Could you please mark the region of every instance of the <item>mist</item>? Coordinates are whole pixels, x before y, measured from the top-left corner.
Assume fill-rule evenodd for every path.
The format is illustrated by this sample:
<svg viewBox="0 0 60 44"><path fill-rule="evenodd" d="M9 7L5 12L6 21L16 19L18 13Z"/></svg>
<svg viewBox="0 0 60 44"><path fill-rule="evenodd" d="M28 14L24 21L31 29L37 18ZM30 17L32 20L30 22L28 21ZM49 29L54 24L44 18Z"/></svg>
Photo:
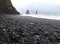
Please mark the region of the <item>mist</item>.
<svg viewBox="0 0 60 44"><path fill-rule="evenodd" d="M31 14L34 14L37 9L38 13L43 14L60 14L60 0L32 0L34 1L30 0L29 1L27 0L11 0L11 1L13 5L17 10L18 11L22 14L26 12L27 9L29 9Z"/></svg>

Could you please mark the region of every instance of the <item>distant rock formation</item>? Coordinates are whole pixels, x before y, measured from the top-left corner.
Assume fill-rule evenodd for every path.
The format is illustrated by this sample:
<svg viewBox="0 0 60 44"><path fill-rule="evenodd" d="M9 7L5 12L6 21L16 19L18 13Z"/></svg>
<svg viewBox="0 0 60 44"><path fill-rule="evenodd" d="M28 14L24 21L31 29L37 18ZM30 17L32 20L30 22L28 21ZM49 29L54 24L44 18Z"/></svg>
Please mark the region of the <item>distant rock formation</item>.
<svg viewBox="0 0 60 44"><path fill-rule="evenodd" d="M37 14L38 14L37 10L36 13Z"/></svg>
<svg viewBox="0 0 60 44"><path fill-rule="evenodd" d="M11 0L0 0L0 14L18 14L20 13L16 11L16 10L12 5Z"/></svg>
<svg viewBox="0 0 60 44"><path fill-rule="evenodd" d="M30 14L28 9L26 12L26 14Z"/></svg>

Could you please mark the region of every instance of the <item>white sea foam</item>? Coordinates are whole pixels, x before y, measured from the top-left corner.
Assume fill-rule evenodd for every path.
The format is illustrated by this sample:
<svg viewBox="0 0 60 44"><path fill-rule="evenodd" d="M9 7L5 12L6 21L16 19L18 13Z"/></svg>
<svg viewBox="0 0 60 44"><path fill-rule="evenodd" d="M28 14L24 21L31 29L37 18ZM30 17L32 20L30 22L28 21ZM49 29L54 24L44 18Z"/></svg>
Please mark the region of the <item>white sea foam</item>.
<svg viewBox="0 0 60 44"><path fill-rule="evenodd" d="M36 14L38 15L34 14L23 14L20 16L27 16L39 18L51 19L53 19L60 20L60 15L56 15L50 14Z"/></svg>

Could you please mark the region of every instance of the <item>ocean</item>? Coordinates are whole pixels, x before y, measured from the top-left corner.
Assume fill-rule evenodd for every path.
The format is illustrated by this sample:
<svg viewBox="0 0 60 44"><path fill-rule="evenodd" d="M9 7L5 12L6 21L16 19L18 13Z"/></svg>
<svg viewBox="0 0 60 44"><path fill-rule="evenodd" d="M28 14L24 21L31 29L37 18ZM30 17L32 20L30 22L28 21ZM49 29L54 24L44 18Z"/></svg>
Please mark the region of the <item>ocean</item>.
<svg viewBox="0 0 60 44"><path fill-rule="evenodd" d="M60 20L60 14L23 14L19 16L28 16L38 18L42 18L49 19Z"/></svg>

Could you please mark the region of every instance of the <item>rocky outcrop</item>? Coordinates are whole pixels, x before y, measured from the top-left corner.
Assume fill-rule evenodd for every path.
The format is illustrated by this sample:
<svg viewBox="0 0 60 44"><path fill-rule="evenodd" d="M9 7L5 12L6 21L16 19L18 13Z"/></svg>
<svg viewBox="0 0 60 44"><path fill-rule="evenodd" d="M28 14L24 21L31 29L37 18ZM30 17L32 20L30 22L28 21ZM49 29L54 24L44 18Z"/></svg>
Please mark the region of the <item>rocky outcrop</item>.
<svg viewBox="0 0 60 44"><path fill-rule="evenodd" d="M12 5L11 0L0 0L0 14L18 14L20 13L16 11L16 10Z"/></svg>

